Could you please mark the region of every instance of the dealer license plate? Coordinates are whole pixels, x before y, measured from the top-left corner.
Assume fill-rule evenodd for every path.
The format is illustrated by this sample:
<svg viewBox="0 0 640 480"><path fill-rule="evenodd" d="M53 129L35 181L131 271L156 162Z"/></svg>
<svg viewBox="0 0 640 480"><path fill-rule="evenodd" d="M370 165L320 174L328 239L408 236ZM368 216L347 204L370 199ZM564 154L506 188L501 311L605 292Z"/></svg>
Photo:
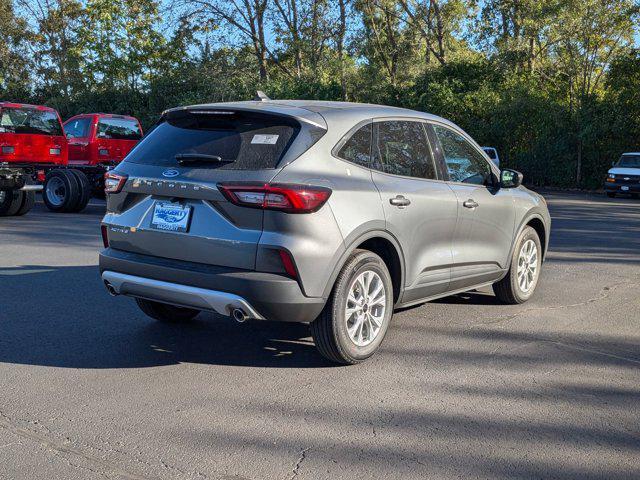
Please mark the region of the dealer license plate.
<svg viewBox="0 0 640 480"><path fill-rule="evenodd" d="M186 232L188 231L191 214L191 207L173 203L162 203L160 202L155 204L151 225L152 228L160 230L179 232Z"/></svg>

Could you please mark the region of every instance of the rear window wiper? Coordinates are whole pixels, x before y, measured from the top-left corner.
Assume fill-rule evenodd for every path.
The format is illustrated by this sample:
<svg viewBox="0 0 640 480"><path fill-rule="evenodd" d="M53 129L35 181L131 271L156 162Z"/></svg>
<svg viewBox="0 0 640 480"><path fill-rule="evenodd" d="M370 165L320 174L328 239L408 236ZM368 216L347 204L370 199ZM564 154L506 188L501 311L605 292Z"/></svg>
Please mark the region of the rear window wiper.
<svg viewBox="0 0 640 480"><path fill-rule="evenodd" d="M195 153L179 153L181 154L176 154L174 158L180 163L199 162L231 163L235 162L235 160L229 159L224 159L220 156L214 155Z"/></svg>

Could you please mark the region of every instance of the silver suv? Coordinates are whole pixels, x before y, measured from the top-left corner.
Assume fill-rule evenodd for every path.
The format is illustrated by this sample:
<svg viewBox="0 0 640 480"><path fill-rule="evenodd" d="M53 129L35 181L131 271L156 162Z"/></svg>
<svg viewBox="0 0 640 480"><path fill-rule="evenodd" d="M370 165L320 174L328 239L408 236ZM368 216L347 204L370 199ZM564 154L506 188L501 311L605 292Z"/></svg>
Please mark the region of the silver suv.
<svg viewBox="0 0 640 480"><path fill-rule="evenodd" d="M497 298L510 304L528 301L536 287L549 238L550 218L544 198L521 186L522 175L512 170L499 171L467 133L445 119L415 111L385 106L333 102L265 100L192 106L165 111L157 125L106 179L107 209L102 226L105 248L100 255L100 273L109 292L134 297L144 313L160 321L186 321L206 309L241 320L252 319L308 323L319 352L334 362L352 364L370 357L382 342L395 309L492 284Z"/></svg>

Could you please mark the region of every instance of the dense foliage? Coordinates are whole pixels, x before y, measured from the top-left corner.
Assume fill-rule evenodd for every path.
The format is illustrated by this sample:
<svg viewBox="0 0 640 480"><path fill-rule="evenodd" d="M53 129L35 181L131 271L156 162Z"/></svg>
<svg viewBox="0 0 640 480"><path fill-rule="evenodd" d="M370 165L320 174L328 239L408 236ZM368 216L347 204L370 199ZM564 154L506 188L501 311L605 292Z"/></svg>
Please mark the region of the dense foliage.
<svg viewBox="0 0 640 480"><path fill-rule="evenodd" d="M640 150L640 51L633 49L639 9L637 0L117 0L0 0L0 99L45 104L56 107L64 118L79 112L98 111L134 114L148 127L164 109L175 105L252 98L258 88L274 98L339 99L404 106L445 116L463 127L482 144L498 147L504 165L522 170L531 184L568 187L597 187L610 163L624 151Z"/></svg>

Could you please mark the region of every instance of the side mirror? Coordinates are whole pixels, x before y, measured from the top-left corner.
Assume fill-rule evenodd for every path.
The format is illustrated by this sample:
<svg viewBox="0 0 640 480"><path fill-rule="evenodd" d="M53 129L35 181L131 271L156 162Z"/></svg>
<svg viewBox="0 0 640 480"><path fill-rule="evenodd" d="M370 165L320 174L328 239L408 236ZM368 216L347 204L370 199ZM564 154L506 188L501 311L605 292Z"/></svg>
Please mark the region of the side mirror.
<svg viewBox="0 0 640 480"><path fill-rule="evenodd" d="M523 179L523 175L519 172L514 170L508 169L503 169L500 174L500 184L501 188L515 188L519 187L522 183Z"/></svg>

